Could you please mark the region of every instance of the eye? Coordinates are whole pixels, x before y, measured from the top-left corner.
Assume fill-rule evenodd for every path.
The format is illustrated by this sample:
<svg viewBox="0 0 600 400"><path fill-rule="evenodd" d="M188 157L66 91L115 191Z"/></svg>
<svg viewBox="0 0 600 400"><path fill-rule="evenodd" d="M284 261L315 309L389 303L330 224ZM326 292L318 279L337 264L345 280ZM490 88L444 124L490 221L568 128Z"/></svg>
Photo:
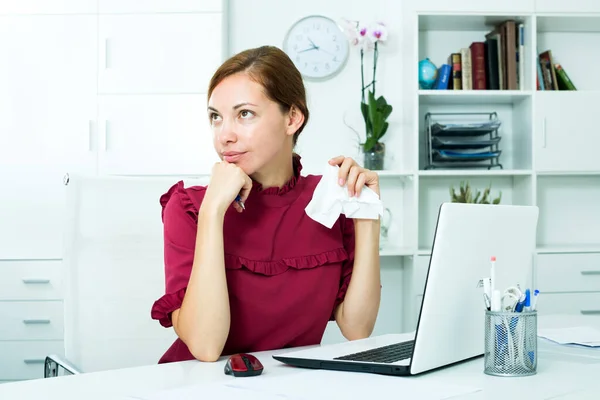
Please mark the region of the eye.
<svg viewBox="0 0 600 400"><path fill-rule="evenodd" d="M240 111L240 116L243 118L249 118L255 115L254 114L252 111L244 109Z"/></svg>
<svg viewBox="0 0 600 400"><path fill-rule="evenodd" d="M209 120L211 123L215 123L216 122L220 119L220 116L216 113L212 112L210 113L209 114Z"/></svg>

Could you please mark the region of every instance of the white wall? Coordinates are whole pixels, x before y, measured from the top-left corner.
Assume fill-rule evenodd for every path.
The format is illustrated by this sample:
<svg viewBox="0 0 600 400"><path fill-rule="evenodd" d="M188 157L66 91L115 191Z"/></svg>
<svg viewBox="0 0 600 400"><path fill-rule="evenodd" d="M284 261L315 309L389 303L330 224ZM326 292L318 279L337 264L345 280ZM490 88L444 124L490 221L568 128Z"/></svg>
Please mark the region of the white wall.
<svg viewBox="0 0 600 400"><path fill-rule="evenodd" d="M230 41L229 46L231 55L246 49L263 45L273 45L281 48L286 32L295 21L308 15L317 14L327 16L335 20L342 18L370 21L382 20L389 28L389 40L380 50L377 68L377 95L383 95L395 109L389 119L390 127L384 139L387 149L386 169L401 168L403 161L398 155L402 140L402 64L401 5L400 1L382 0L362 1L356 0L340 1L307 0L300 2L286 2L275 0L230 0ZM360 157L355 133L344 125L344 117L360 133L363 126L359 107L361 97L360 56L358 48L351 48L351 54L345 67L336 77L324 82L305 81L309 103L310 119L298 142L297 151L303 158L304 173L320 173L329 158L339 154L354 157ZM402 260L398 257L381 257L382 303L374 334L398 332L402 329ZM335 323L331 323L323 339L324 343L339 341L342 337ZM372 66L372 52L365 59L365 69L370 73L364 78L368 82Z"/></svg>
<svg viewBox="0 0 600 400"><path fill-rule="evenodd" d="M268 44L282 47L283 40L288 29L297 20L308 15L315 14L327 16L335 20L342 18L370 21L382 19L390 28L390 40L385 46L381 46L377 74L378 81L377 94L383 95L395 109L389 119L390 127L384 141L390 149L397 148L401 138L402 107L401 62L401 5L399 1L383 0L361 1L357 0L339 1L308 0L293 2L273 0L254 0L250 2L242 0L230 0L230 50L231 54L250 48ZM301 135L296 149L302 156L305 173L318 173L322 171L322 165L332 156L343 154L353 157L357 156L358 146L355 133L344 125L344 116L360 133L363 126L359 107L361 98L360 85L360 59L358 48L353 48L346 66L337 76L325 82L306 82L311 115L309 123ZM370 73L372 64L372 52L366 59L365 67ZM397 157L391 162L398 163L403 162ZM386 169L391 169L393 164L386 164ZM395 155L391 151L390 158Z"/></svg>

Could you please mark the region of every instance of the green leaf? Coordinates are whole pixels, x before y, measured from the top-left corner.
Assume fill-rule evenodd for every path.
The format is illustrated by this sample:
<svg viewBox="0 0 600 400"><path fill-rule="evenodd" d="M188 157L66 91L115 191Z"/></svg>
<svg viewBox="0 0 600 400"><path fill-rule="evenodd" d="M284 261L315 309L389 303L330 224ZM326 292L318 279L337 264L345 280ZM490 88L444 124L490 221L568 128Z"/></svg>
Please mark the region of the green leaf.
<svg viewBox="0 0 600 400"><path fill-rule="evenodd" d="M389 124L388 122L385 122L381 132L380 133L378 138L380 139L384 136L387 131Z"/></svg>
<svg viewBox="0 0 600 400"><path fill-rule="evenodd" d="M387 105L387 103L384 108L383 106L382 113L383 117L386 121L390 115L393 110L393 108L391 105Z"/></svg>

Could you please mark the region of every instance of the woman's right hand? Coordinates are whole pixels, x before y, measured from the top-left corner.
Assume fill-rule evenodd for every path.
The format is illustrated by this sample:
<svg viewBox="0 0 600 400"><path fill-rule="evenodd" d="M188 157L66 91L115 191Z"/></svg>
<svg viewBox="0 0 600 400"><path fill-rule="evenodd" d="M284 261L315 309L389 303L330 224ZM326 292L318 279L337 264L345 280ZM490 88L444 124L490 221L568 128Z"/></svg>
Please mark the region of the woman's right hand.
<svg viewBox="0 0 600 400"><path fill-rule="evenodd" d="M211 206L224 213L233 202L234 207L238 212L242 212L243 210L239 203L234 201L239 194L242 202L245 202L252 188L252 181L248 175L239 167L235 164L223 161L217 163L213 166L211 179L207 189L203 203L208 202Z"/></svg>

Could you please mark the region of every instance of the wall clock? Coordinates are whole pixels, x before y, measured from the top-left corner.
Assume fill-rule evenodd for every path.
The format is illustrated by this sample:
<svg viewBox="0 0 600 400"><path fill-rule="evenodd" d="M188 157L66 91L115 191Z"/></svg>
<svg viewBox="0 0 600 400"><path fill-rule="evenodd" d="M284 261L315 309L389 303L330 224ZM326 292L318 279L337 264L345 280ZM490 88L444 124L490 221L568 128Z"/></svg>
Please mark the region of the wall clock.
<svg viewBox="0 0 600 400"><path fill-rule="evenodd" d="M332 78L344 68L349 55L349 43L339 26L330 18L316 15L312 15L300 19L289 28L283 43L283 49L288 55L305 78L311 80L324 80Z"/></svg>

